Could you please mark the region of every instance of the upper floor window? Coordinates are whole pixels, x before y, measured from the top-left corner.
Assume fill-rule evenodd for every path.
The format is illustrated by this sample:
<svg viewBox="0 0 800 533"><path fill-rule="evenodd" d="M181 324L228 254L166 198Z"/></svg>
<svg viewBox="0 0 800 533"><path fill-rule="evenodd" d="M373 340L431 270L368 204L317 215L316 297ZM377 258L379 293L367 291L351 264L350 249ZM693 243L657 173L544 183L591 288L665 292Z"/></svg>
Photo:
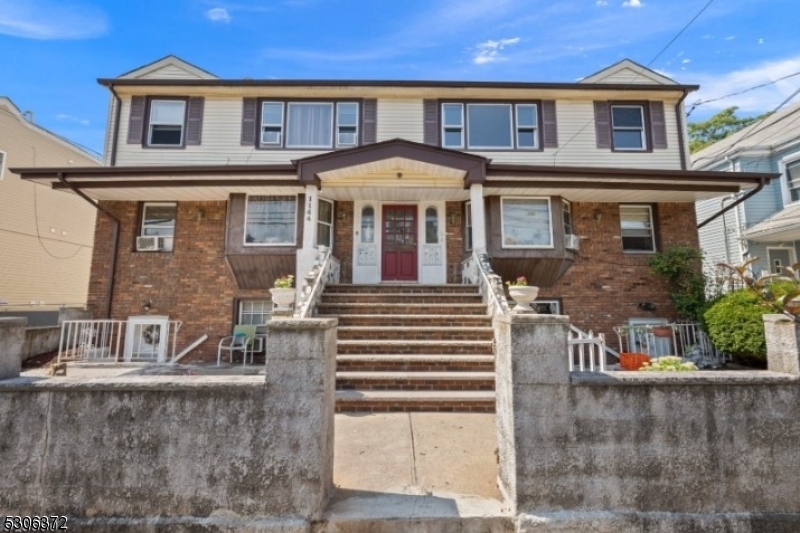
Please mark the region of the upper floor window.
<svg viewBox="0 0 800 533"><path fill-rule="evenodd" d="M297 200L295 196L248 196L247 201L245 221L245 244L275 246L294 246L296 241L296 220Z"/></svg>
<svg viewBox="0 0 800 533"><path fill-rule="evenodd" d="M646 141L644 105L611 105L611 120L613 148L620 151L629 150L639 151L647 149Z"/></svg>
<svg viewBox="0 0 800 533"><path fill-rule="evenodd" d="M177 214L177 203L171 202L167 203L161 202L149 202L143 204L142 209L141 225L139 235L141 237L154 237L157 239L151 242L137 239L137 250L143 251L148 250L169 252L173 250L174 238Z"/></svg>
<svg viewBox="0 0 800 533"><path fill-rule="evenodd" d="M623 252L648 253L656 251L652 209L650 205L624 205L620 207L621 232Z"/></svg>
<svg viewBox="0 0 800 533"><path fill-rule="evenodd" d="M349 147L358 145L359 104L355 102L298 102L265 101L261 105L260 145L264 147L307 148L330 149L336 147Z"/></svg>
<svg viewBox="0 0 800 533"><path fill-rule="evenodd" d="M553 239L550 198L501 198L501 216L502 248L553 248Z"/></svg>
<svg viewBox="0 0 800 533"><path fill-rule="evenodd" d="M185 121L186 105L186 100L157 100L153 99L150 104L150 110L148 132L148 146L182 146L183 142Z"/></svg>
<svg viewBox="0 0 800 533"><path fill-rule="evenodd" d="M796 161L786 165L786 180L790 201L793 202L800 200L800 161Z"/></svg>
<svg viewBox="0 0 800 533"><path fill-rule="evenodd" d="M485 149L489 150L506 149L538 149L540 145L539 134L539 118L538 105L534 103L443 103L442 108L442 128L441 137L443 146L449 148Z"/></svg>

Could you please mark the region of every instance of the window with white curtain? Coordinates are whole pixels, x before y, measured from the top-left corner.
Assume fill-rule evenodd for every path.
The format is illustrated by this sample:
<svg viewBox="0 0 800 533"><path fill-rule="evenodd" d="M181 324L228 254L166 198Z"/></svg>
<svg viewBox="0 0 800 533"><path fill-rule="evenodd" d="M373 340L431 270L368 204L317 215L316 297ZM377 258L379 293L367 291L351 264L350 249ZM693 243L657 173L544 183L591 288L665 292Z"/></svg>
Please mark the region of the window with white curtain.
<svg viewBox="0 0 800 533"><path fill-rule="evenodd" d="M553 248L553 239L550 202L550 198L501 198L501 214L502 248Z"/></svg>
<svg viewBox="0 0 800 533"><path fill-rule="evenodd" d="M289 103L288 106L286 146L294 148L328 148L332 147L333 129L333 103Z"/></svg>
<svg viewBox="0 0 800 533"><path fill-rule="evenodd" d="M296 240L296 217L297 201L295 196L247 196L245 244L256 245L294 245Z"/></svg>
<svg viewBox="0 0 800 533"><path fill-rule="evenodd" d="M267 148L332 149L332 148L357 146L359 142L359 123L360 103L355 101L331 102L304 102L262 101L261 105L260 126L260 146Z"/></svg>

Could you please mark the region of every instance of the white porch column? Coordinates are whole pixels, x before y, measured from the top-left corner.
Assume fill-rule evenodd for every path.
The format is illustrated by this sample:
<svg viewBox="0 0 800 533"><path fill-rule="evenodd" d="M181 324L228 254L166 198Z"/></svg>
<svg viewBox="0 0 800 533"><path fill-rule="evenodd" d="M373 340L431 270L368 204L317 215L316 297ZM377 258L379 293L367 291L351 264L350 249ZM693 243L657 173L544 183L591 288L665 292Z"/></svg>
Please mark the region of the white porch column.
<svg viewBox="0 0 800 533"><path fill-rule="evenodd" d="M302 287L303 277L308 274L313 267L317 251L315 246L316 242L316 227L318 215L318 195L319 191L315 185L306 185L305 190L305 201L302 207L304 223L303 226L302 247L297 252L297 259L296 286L298 289Z"/></svg>
<svg viewBox="0 0 800 533"><path fill-rule="evenodd" d="M471 184L470 191L472 226L472 240L474 252L478 254L486 253L486 230L484 200L482 184Z"/></svg>

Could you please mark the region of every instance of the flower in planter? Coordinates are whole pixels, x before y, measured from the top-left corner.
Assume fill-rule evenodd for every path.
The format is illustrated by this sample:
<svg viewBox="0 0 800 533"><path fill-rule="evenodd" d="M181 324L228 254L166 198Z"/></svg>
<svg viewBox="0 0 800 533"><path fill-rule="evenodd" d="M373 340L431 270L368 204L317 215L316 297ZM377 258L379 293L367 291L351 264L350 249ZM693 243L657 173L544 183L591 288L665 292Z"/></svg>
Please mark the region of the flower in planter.
<svg viewBox="0 0 800 533"><path fill-rule="evenodd" d="M520 276L514 281L506 281L506 285L510 287L521 286L526 286L528 285L527 278L524 276Z"/></svg>
<svg viewBox="0 0 800 533"><path fill-rule="evenodd" d="M278 278L275 280L274 285L275 288L292 288L294 281L294 275L287 275Z"/></svg>
<svg viewBox="0 0 800 533"><path fill-rule="evenodd" d="M693 371L698 370L697 366L691 362L684 362L681 357L675 356L665 356L652 359L648 362L645 362L639 369L639 371L651 371L674 372Z"/></svg>

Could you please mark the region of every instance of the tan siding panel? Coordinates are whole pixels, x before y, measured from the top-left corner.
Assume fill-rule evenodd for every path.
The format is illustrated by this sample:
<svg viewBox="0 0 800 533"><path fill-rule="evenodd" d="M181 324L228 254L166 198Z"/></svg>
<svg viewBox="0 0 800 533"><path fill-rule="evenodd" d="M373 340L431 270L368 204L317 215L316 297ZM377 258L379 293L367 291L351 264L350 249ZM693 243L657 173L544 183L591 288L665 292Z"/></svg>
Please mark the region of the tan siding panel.
<svg viewBox="0 0 800 533"><path fill-rule="evenodd" d="M159 68L139 77L141 79L198 79L198 76L175 65L166 65L166 66Z"/></svg>
<svg viewBox="0 0 800 533"><path fill-rule="evenodd" d="M631 69L623 69L602 79L602 83L638 84L654 84L653 80Z"/></svg>
<svg viewBox="0 0 800 533"><path fill-rule="evenodd" d="M416 100L378 99L378 108L377 141L383 141L398 138L420 143L424 142L423 133L423 103L422 99Z"/></svg>

